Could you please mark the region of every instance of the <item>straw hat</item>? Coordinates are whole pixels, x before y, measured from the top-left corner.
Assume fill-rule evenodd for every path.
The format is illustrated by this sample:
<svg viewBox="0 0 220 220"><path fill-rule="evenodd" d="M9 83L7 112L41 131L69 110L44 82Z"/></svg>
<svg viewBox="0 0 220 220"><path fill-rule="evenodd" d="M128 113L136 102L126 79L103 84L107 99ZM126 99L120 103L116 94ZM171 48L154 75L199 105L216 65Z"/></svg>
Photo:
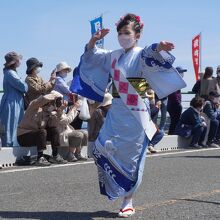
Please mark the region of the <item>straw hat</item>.
<svg viewBox="0 0 220 220"><path fill-rule="evenodd" d="M63 98L63 95L60 93L54 90L53 89L50 93L43 96L44 98L45 99L49 101L47 102L53 101L60 97Z"/></svg>
<svg viewBox="0 0 220 220"><path fill-rule="evenodd" d="M67 70L68 72L68 73L72 71L72 68L65 62L60 62L60 63L56 65L56 73L57 73L63 70Z"/></svg>
<svg viewBox="0 0 220 220"><path fill-rule="evenodd" d="M103 107L109 105L113 104L112 103L113 96L109 93L105 93L103 102L97 107L101 107L102 106Z"/></svg>

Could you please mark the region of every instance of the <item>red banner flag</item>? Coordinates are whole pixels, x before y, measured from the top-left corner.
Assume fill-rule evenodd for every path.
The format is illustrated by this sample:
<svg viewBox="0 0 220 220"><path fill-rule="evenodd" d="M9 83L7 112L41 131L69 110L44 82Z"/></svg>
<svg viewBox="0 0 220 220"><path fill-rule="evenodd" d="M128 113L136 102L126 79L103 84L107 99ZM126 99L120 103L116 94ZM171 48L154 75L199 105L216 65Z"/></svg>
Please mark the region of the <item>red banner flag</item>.
<svg viewBox="0 0 220 220"><path fill-rule="evenodd" d="M201 61L200 60L200 34L196 36L192 39L192 55L193 63L196 79L197 81L199 78L199 66Z"/></svg>

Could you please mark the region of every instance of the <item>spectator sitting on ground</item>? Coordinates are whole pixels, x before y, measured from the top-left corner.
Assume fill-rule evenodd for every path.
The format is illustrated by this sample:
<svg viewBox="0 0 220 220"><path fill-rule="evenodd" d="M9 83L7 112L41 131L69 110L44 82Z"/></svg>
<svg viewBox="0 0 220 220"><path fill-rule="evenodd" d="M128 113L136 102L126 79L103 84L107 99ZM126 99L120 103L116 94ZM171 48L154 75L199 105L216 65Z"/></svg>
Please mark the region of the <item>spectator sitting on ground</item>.
<svg viewBox="0 0 220 220"><path fill-rule="evenodd" d="M220 94L216 91L211 91L209 94L208 100L206 101L204 106L203 111L206 116L210 121L210 127L208 137L207 145L211 147L219 147L220 141L220 121L218 112L219 106L219 100Z"/></svg>
<svg viewBox="0 0 220 220"><path fill-rule="evenodd" d="M190 103L190 107L182 113L179 124L180 127L182 127L182 125L186 125L191 126L191 132L192 138L191 142L190 147L195 148L200 148L208 146L204 143L206 133L207 131L207 127L203 117L202 118L201 113L204 103L204 99L199 97L196 97L192 99Z"/></svg>
<svg viewBox="0 0 220 220"><path fill-rule="evenodd" d="M40 97L32 101L28 107L21 122L19 124L17 131L17 138L20 145L26 147L37 146L37 150L38 154L36 165L41 166L49 166L51 162L54 163L63 164L68 162L62 158L58 153L58 147L60 146L59 137L59 131L57 127L53 127L48 123L50 118L53 115L57 108L55 104L56 104L56 99L63 96L61 94L55 91L53 91L46 95ZM51 141L52 151L52 156L49 161L44 157L43 152L46 148L47 141Z"/></svg>
<svg viewBox="0 0 220 220"><path fill-rule="evenodd" d="M93 144L97 138L101 129L102 126L105 120L105 118L110 107L111 107L112 101L113 98L111 94L107 92L108 93L105 93L103 102L100 104L99 105L96 110L94 110L91 116L91 118L88 122L88 134L89 138L88 155L90 157L92 157L92 154Z"/></svg>
<svg viewBox="0 0 220 220"><path fill-rule="evenodd" d="M27 67L26 73L27 75L25 82L27 83L28 87L28 91L26 95L29 102L29 103L33 100L37 98L41 95L44 95L49 93L53 90L55 83L56 76L54 70L52 73L49 81L48 82L44 82L42 78L38 75L40 73L43 66L43 63L38 60L39 59L33 58L31 58L26 61Z"/></svg>
<svg viewBox="0 0 220 220"><path fill-rule="evenodd" d="M88 135L87 131L83 130L75 130L70 124L78 114L77 108L78 108L80 104L80 100L76 101L69 109L67 115L64 111L68 104L68 102L64 100L64 102L61 97L60 99L57 99L57 104L59 108L58 109L57 114L54 114L50 119L53 124L58 128L60 136L60 145L63 146L67 146L69 147L69 151L67 159L70 162L82 161L86 161L88 159L84 157L83 157L81 153L83 146L87 146L88 144Z"/></svg>

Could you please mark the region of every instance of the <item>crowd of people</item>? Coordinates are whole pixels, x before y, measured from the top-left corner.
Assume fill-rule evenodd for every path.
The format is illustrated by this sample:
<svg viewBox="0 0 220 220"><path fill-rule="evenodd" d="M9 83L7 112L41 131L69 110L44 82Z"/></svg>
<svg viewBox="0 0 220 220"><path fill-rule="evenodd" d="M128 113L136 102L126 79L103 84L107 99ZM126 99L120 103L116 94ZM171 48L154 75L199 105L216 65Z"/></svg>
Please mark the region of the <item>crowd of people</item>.
<svg viewBox="0 0 220 220"><path fill-rule="evenodd" d="M111 94L107 92L103 103L94 102L87 100L90 112L91 118L88 122L88 127L89 137L85 130L80 129L83 121L79 117L80 97L70 91L70 89L65 80L68 74L72 72L72 68L65 62L58 63L56 67L52 72L50 78L46 83L39 75L44 64L36 58L31 58L26 61L27 68L26 72L27 76L24 82L18 75L17 70L23 57L14 52L10 52L5 55L4 82L3 81L4 94L1 101L1 117L0 121L2 146L6 147L21 146L37 146L39 150L39 156L42 160L42 149L46 148L47 141L51 141L54 157L58 156L58 162L68 162L61 158L56 149L58 146L70 146L68 161L77 161L79 158L85 160L80 153L81 146L91 145L97 138L113 98ZM208 146L215 147L219 144L220 134L219 122L220 118L219 104L220 88L220 65L217 69L217 76L213 78L213 67L207 67L204 74L200 73L200 77L193 87L191 92L195 93L195 97L190 101L190 108L182 113L182 104L181 91L179 90L160 100L155 93L150 87L146 91L145 95L149 102L152 119L157 126L158 131L148 148L148 153L156 153L154 146L163 138L168 111L170 118L170 122L167 134L172 135L177 134L183 137L192 137L190 147L200 148ZM58 98L64 100L57 109L55 115L61 120L55 124L54 109ZM187 70L179 66L176 69L182 77ZM56 140L52 139L58 135L60 137ZM161 111L161 117L158 118L159 111ZM66 114L58 114L59 111ZM53 115L48 114L49 110ZM69 138L68 143L65 141ZM189 133L185 134L186 130Z"/></svg>
<svg viewBox="0 0 220 220"><path fill-rule="evenodd" d="M213 72L214 72L212 67L206 67L204 74L200 72L200 78L195 84L192 89L192 91L196 96L191 100L189 108L185 111L181 115L176 127L176 133L183 137L191 138L190 147L196 148L211 147L220 147L220 129L219 125L220 119L220 89L220 66L218 66L216 72L216 77L213 76Z"/></svg>
<svg viewBox="0 0 220 220"><path fill-rule="evenodd" d="M111 105L113 97L108 91L102 103L87 100L91 117L88 121L88 130L89 134L81 128L83 120L79 118L80 97L70 91L70 89L65 80L68 74L72 72L72 68L65 62L58 63L56 67L52 72L50 78L46 83L39 75L44 64L36 58L31 58L26 61L27 68L26 72L27 76L24 82L18 75L17 70L23 57L14 52L9 52L5 57L4 80L3 82L4 94L1 101L1 117L0 121L2 146L6 147L23 146L37 146L39 154L39 163L43 165L50 164L42 155L48 141L50 141L53 151L51 161L59 163L67 163L58 153L57 148L60 146L69 146L68 161L87 160L81 154L81 150L83 146L92 146L93 142L95 141L104 122L104 119ZM213 78L213 67L207 67L204 74L200 73L200 78L193 87L192 92L196 94L190 103L190 108L182 113L181 91L179 90L160 100L152 89L149 86L145 94L149 102L151 117L154 122L157 126L157 132L148 147L148 153L156 153L154 146L163 138L168 111L170 118L170 122L167 134L172 135L177 134L183 137L192 137L190 147L198 148L210 146L216 148L220 141L220 130L219 126L220 112L218 109L220 92L220 65L217 69L217 76ZM179 66L176 69L182 77L187 70ZM56 106L56 101L61 99L60 106ZM159 111L161 111L161 117L158 118ZM89 147L88 151L92 149Z"/></svg>
<svg viewBox="0 0 220 220"><path fill-rule="evenodd" d="M122 48L117 51L108 51L96 47L96 42L104 37L109 33L109 29L103 29L94 34L86 46L85 52L81 58L81 68L88 84L83 88L99 98L102 91L105 99L101 102L90 100L71 91L75 90L69 87L66 81L67 75L73 72L73 80L78 69L73 71L71 67L65 62L60 62L52 72L50 78L46 83L39 75L43 67L43 63L33 57L26 61L27 68L25 81L22 80L17 71L23 57L15 52L9 52L5 56L3 88L4 92L0 107L0 117L1 139L3 147L32 146L37 146L37 157L36 166L48 166L52 163L63 164L68 162L83 161L88 160L80 154L83 146L88 146L88 155L93 157L97 166L101 193L111 199L123 197L123 201L119 213L120 217L128 217L135 213L132 203L133 194L141 183L146 152L156 153L154 146L163 138L167 119L167 111L170 116L170 126L168 130L169 135L176 134L191 139L190 146L196 148L207 147L218 147L220 143L220 123L219 98L220 68L217 69L217 78L212 76L214 70L210 67L206 68L204 76L197 81L193 89L196 95L190 102L190 107L182 113L181 94L179 89L167 97L160 99L148 83L144 74L147 70L144 65L139 65L141 59L157 72L159 68L151 63L157 63L160 70L166 71L171 69L174 73L178 72L182 76L187 70L179 66L174 71L172 65L174 61L171 54L167 53L168 59L161 56L160 51L170 52L175 47L172 43L164 41L152 45L143 49L136 47L144 25L139 16L132 14L128 14L119 20L117 24L118 40ZM59 153L59 147L68 147L68 155L64 159ZM52 156L46 157L43 152L47 147L49 140L52 150ZM81 128L84 119L89 123L87 131ZM108 82L114 82L110 87ZM181 84L177 88L184 88ZM161 118L157 117L161 111ZM125 75L120 72L122 68Z"/></svg>
<svg viewBox="0 0 220 220"><path fill-rule="evenodd" d="M87 131L83 130L79 124L79 110L82 103L79 97L71 92L65 80L68 73L72 72L71 68L65 61L58 64L51 74L49 81L45 82L39 75L44 64L36 58L31 58L26 61L27 68L26 72L27 76L24 82L18 74L17 69L20 65L22 57L15 52L10 52L5 55L6 62L4 65L4 76L3 85L4 93L1 100L0 112L1 140L3 147L15 147L22 146L26 147L33 146L37 146L38 155L36 165L43 166L47 166L53 163L57 163L61 164L69 162L74 162L79 160L83 161L87 160L81 153L82 147L87 145L88 139L88 135ZM69 151L68 156L64 159L58 152L58 147L69 146ZM52 157L45 158L43 152L48 145L48 140L51 144L52 152Z"/></svg>
<svg viewBox="0 0 220 220"><path fill-rule="evenodd" d="M152 98L153 91L150 90L148 93L148 97L151 103L151 116L154 121L159 127L162 133L164 131L165 125L168 124L167 133L169 135L178 135L184 138L187 138L191 141L188 147L193 148L216 147L220 147L220 126L219 128L220 112L220 66L218 66L216 72L216 77L213 76L213 67L206 67L205 72L199 74L199 79L192 88L192 92L196 95L190 102L190 107L183 111L181 90L179 90L171 94L167 97L162 100ZM184 73L188 71L180 66L176 67L176 69L182 77L184 77ZM170 119L170 123L165 123L166 121L167 112L169 113ZM157 116L159 111L161 111L161 116L160 121Z"/></svg>
<svg viewBox="0 0 220 220"><path fill-rule="evenodd" d="M27 68L26 72L27 76L24 82L17 73L17 69L20 65L22 57L15 52L8 52L5 56L3 88L4 92L1 102L0 113L1 141L3 147L32 146L37 146L38 152L38 159L36 165L41 165L43 166L50 165L49 161L43 157L43 153L49 140L51 142L52 152L52 157L48 159L53 163L61 163L74 162L80 160L87 160L81 154L81 150L83 146L89 146L88 151L91 151L93 142L95 141L104 122L104 119L111 105L113 97L108 91L106 94L103 103L95 102L87 99L91 117L88 121L88 135L85 130L81 129L83 120L79 118L80 101L81 97L71 92L65 80L68 74L72 72L72 68L65 62L58 63L56 67L52 72L50 79L46 82L42 79L40 75L43 65L37 58L31 58L26 61ZM167 103L166 98L160 101L150 87L144 95L149 99L150 105L151 116L156 125L159 110L162 110L161 119L157 132L148 147L148 153L156 153L154 146L164 137L164 129L166 118L166 105L161 103ZM58 153L59 146L69 146L69 153L65 161ZM56 103L60 98L60 105ZM108 90L112 90L110 85Z"/></svg>

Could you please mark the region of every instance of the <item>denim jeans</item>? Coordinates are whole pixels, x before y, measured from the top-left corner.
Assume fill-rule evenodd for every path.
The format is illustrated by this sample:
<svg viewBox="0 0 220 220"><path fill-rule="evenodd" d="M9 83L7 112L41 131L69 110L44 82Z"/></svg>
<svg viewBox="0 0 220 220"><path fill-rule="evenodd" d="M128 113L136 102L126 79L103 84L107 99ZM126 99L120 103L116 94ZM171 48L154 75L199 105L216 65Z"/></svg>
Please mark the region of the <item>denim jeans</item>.
<svg viewBox="0 0 220 220"><path fill-rule="evenodd" d="M191 145L199 144L203 142L204 141L207 130L207 129L206 125L205 127L201 126L197 126L198 127L194 127L192 130L192 138Z"/></svg>
<svg viewBox="0 0 220 220"><path fill-rule="evenodd" d="M216 119L212 120L210 122L210 128L208 136L208 142L213 142L216 137L217 134L219 129L219 121Z"/></svg>
<svg viewBox="0 0 220 220"><path fill-rule="evenodd" d="M160 130L161 131L157 131L155 135L153 137L149 144L149 145L153 145L153 146L159 143L162 139L164 135L164 132Z"/></svg>
<svg viewBox="0 0 220 220"><path fill-rule="evenodd" d="M161 118L160 122L159 127L160 130L164 130L166 121L167 108L168 98L165 98L161 100Z"/></svg>

